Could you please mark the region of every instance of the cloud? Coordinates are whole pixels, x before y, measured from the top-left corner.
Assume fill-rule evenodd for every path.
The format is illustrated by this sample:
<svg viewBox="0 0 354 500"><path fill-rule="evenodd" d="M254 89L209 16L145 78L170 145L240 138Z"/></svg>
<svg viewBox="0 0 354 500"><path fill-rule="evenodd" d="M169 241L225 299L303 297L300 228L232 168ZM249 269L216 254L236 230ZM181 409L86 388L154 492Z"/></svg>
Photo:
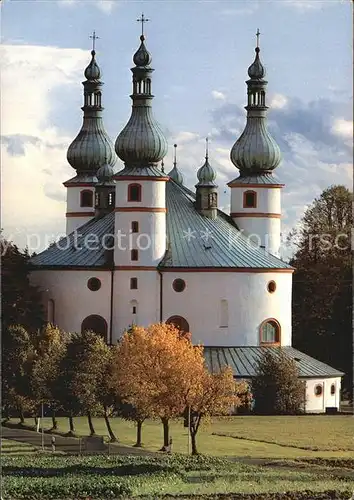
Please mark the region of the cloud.
<svg viewBox="0 0 354 500"><path fill-rule="evenodd" d="M288 101L287 97L281 94L275 94L271 99L269 104L270 108L275 109L279 109L283 108L287 105Z"/></svg>
<svg viewBox="0 0 354 500"><path fill-rule="evenodd" d="M187 131L180 131L175 137L175 142L178 145L192 142L198 140L200 136L196 133Z"/></svg>
<svg viewBox="0 0 354 500"><path fill-rule="evenodd" d="M214 89L211 93L213 98L216 100L224 100L226 99L226 95L222 92L215 90Z"/></svg>
<svg viewBox="0 0 354 500"><path fill-rule="evenodd" d="M65 7L71 7L69 8L75 7L80 4L84 3L95 6L96 7L105 13L109 14L118 4L120 0L58 0L59 7L60 6Z"/></svg>
<svg viewBox="0 0 354 500"><path fill-rule="evenodd" d="M1 151L2 161L2 194L3 224L5 235L12 235L18 245L25 246L28 241L28 233L41 234L43 239L49 228L55 233L64 231L65 221L65 189L61 183L74 175L73 169L66 162L66 150L72 139L61 130L52 126L51 113L57 110L58 94L70 97L70 91L77 92L83 69L87 63L87 52L77 49L61 49L54 47L19 45L3 45L1 48L2 66L1 92L2 96L1 117L2 131Z"/></svg>
<svg viewBox="0 0 354 500"><path fill-rule="evenodd" d="M332 0L282 0L279 4L283 7L288 7L296 10L301 13L318 10L327 7L332 6L339 3L344 3L343 0L336 1Z"/></svg>
<svg viewBox="0 0 354 500"><path fill-rule="evenodd" d="M353 134L353 121L340 118L336 118L331 129L334 134L344 138L345 139L350 139L352 142Z"/></svg>

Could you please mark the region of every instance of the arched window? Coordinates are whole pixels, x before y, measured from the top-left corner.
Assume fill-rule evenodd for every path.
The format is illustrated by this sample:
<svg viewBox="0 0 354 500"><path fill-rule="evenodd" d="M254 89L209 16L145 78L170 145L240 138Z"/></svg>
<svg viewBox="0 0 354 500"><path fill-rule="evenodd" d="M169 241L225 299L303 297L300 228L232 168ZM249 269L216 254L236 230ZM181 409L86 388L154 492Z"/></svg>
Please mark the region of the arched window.
<svg viewBox="0 0 354 500"><path fill-rule="evenodd" d="M55 320L55 304L53 299L49 299L48 301L47 308L47 322L51 324L54 324Z"/></svg>
<svg viewBox="0 0 354 500"><path fill-rule="evenodd" d="M334 383L332 383L330 389L330 393L331 395L335 395L336 391L336 387Z"/></svg>
<svg viewBox="0 0 354 500"><path fill-rule="evenodd" d="M264 345L265 344L276 344L280 343L280 336L281 332L280 329L280 325L277 320L273 319L267 319L261 324L260 329L260 343Z"/></svg>
<svg viewBox="0 0 354 500"><path fill-rule="evenodd" d="M97 334L103 337L103 338L107 343L107 323L104 318L98 315L90 315L84 319L81 326L81 330L82 332L87 331L92 331Z"/></svg>
<svg viewBox="0 0 354 500"><path fill-rule="evenodd" d="M141 201L141 185L139 184L129 184L128 187L128 201L132 201L139 202Z"/></svg>
<svg viewBox="0 0 354 500"><path fill-rule="evenodd" d="M208 198L208 208L217 208L217 193L209 193Z"/></svg>
<svg viewBox="0 0 354 500"><path fill-rule="evenodd" d="M228 301L224 299L220 301L220 327L228 327Z"/></svg>
<svg viewBox="0 0 354 500"><path fill-rule="evenodd" d="M168 324L172 324L182 332L184 332L188 333L190 330L189 325L186 319L180 316L172 316L165 322Z"/></svg>
<svg viewBox="0 0 354 500"><path fill-rule="evenodd" d="M80 193L80 206L83 207L92 207L93 205L93 192L90 190L82 190Z"/></svg>
<svg viewBox="0 0 354 500"><path fill-rule="evenodd" d="M257 193L254 191L248 190L243 193L243 208L256 208L257 206Z"/></svg>

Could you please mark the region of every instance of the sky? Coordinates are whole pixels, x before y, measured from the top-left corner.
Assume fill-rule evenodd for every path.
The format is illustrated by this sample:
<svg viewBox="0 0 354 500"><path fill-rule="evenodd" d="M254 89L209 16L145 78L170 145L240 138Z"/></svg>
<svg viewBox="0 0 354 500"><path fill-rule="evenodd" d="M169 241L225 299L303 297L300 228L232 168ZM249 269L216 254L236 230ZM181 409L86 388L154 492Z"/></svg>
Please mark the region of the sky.
<svg viewBox="0 0 354 500"><path fill-rule="evenodd" d="M253 62L257 28L260 30L261 59L266 68L268 85L267 93L269 130L282 150L283 160L275 174L287 186L282 190L283 237L298 224L306 208L324 189L333 184L343 184L352 189L352 5L350 0L231 0L227 1L165 0L3 0L1 12L2 46L1 105L2 225L4 235L22 247L27 245L33 250L42 249L65 231L66 191L62 183L76 174L65 158L67 149L82 125L83 72L90 60L91 35L94 29L99 37L96 43L97 61L102 69L104 117L105 127L113 142L129 119L132 57L139 45L140 25L136 20L143 13L149 20L145 25L146 45L152 56L154 112L168 139L169 151L164 163L167 172L172 168L173 144L177 143L177 160L187 186L194 189L197 171L204 161L205 137L209 136L209 159L217 174L220 207L229 213L230 190L225 184L239 175L229 158L230 150L245 126L247 68ZM123 166L118 160L117 170Z"/></svg>

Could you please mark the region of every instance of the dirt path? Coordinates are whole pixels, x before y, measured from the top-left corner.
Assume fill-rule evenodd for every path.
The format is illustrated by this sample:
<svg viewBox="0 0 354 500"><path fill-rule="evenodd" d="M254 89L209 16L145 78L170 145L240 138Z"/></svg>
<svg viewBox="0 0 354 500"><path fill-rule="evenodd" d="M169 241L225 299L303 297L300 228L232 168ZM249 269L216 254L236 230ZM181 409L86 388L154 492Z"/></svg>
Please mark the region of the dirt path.
<svg viewBox="0 0 354 500"><path fill-rule="evenodd" d="M17 428L12 428L1 426L1 437L3 438L26 443L39 448L42 448L42 434L35 431ZM80 454L80 439L73 437L69 437L53 434L44 433L43 437L44 441L44 449L51 451L51 441L52 435L55 435L56 441L56 451L71 454ZM143 449L120 445L119 443L113 443L109 445L109 454L128 455L153 455L154 453ZM108 450L101 452L106 454Z"/></svg>

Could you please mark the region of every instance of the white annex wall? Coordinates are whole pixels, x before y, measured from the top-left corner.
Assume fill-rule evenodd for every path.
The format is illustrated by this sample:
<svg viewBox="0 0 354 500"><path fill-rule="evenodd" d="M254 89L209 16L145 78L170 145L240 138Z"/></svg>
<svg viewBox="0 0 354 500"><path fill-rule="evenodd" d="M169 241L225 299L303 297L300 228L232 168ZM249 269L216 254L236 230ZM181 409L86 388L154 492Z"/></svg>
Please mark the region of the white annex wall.
<svg viewBox="0 0 354 500"><path fill-rule="evenodd" d="M277 319L281 326L281 345L291 345L291 295L292 277L291 273L218 272L163 272L163 320L166 321L169 317L177 315L183 317L188 321L194 343L200 342L207 346L259 346L259 326L267 318ZM175 292L171 286L175 278L180 278L186 281L186 289L182 292ZM221 300L228 300L228 328L221 325L221 310L225 307ZM270 280L274 280L278 286L273 294L267 291L267 285Z"/></svg>
<svg viewBox="0 0 354 500"><path fill-rule="evenodd" d="M281 214L281 188L266 188L264 187L260 188L248 187L245 185L241 187L231 187L231 212L242 212L249 213L256 212ZM243 208L243 196L246 191L254 191L257 195L257 206L254 208Z"/></svg>
<svg viewBox="0 0 354 500"><path fill-rule="evenodd" d="M43 270L31 272L31 283L37 285L43 290L44 306L46 307L49 299L54 300L55 308L55 323L64 330L70 332L80 332L82 321L88 316L93 314L102 316L106 320L109 332L110 314L110 303L111 275L110 271L80 270L67 271L69 270L48 271ZM87 286L88 279L94 277L101 279L101 288L97 291L91 291Z"/></svg>
<svg viewBox="0 0 354 500"><path fill-rule="evenodd" d="M306 379L306 412L320 413L325 412L326 407L337 407L339 410L340 400L341 377L337 377L336 378L316 379ZM322 386L322 393L319 397L315 395L315 388L318 384ZM333 383L335 387L335 392L332 396L331 391L331 387Z"/></svg>
<svg viewBox="0 0 354 500"><path fill-rule="evenodd" d="M94 189L89 187L67 187L67 213L86 213L91 214L95 211L94 206L90 207L80 207L80 194L82 190L88 190L94 193ZM66 233L67 235L74 231L86 223L93 218L93 215L84 216L73 216L66 217ZM94 201L94 195L93 198Z"/></svg>

